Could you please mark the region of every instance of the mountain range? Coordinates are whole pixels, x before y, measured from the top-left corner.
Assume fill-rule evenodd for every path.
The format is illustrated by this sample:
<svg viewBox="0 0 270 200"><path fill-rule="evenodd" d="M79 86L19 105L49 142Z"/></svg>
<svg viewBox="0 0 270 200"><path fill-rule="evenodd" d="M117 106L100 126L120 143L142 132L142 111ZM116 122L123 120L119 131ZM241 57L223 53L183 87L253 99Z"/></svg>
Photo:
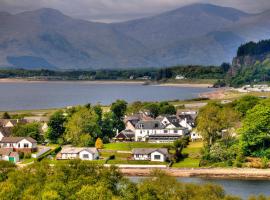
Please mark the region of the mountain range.
<svg viewBox="0 0 270 200"><path fill-rule="evenodd" d="M146 18L111 24L93 22L71 18L57 10L46 8L14 14L0 12L0 67L15 67L36 69L41 68L56 69L89 69L112 68L158 67L193 64L204 65L219 65L223 62L231 62L239 45L248 41L255 41L270 38L270 11L255 14L251 14L232 8L206 4L194 4Z"/></svg>

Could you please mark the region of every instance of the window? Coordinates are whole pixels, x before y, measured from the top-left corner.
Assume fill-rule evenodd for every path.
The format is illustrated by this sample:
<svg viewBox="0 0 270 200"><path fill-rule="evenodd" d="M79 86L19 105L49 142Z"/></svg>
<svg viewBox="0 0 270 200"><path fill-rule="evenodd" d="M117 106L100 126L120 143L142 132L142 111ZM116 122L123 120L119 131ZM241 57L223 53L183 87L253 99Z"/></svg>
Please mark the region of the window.
<svg viewBox="0 0 270 200"><path fill-rule="evenodd" d="M160 160L161 156L159 155L154 155L154 160Z"/></svg>
<svg viewBox="0 0 270 200"><path fill-rule="evenodd" d="M176 130L174 130L174 133L178 133L178 131Z"/></svg>
<svg viewBox="0 0 270 200"><path fill-rule="evenodd" d="M168 133L168 130L164 130L164 133Z"/></svg>
<svg viewBox="0 0 270 200"><path fill-rule="evenodd" d="M85 159L90 157L89 156L88 154L83 154L83 158Z"/></svg>
<svg viewBox="0 0 270 200"><path fill-rule="evenodd" d="M24 145L24 148L29 148L29 144L28 143L24 143L23 147Z"/></svg>

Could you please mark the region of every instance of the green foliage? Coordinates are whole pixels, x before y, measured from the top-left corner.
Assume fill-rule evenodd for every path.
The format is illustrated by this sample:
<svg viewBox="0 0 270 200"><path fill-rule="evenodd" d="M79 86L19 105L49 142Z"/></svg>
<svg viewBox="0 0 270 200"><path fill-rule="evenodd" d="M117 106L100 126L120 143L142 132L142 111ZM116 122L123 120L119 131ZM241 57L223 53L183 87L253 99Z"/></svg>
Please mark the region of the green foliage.
<svg viewBox="0 0 270 200"><path fill-rule="evenodd" d="M16 169L16 165L13 163L6 161L0 160L0 182L5 181L8 177L8 173L10 173L10 172L15 170Z"/></svg>
<svg viewBox="0 0 270 200"><path fill-rule="evenodd" d="M252 109L247 112L246 117L243 121L243 125L239 132L240 132L241 136L241 144L242 150L245 156L267 157L270 158L270 138L269 134L270 128L270 108L269 104L263 103L261 103L257 105Z"/></svg>
<svg viewBox="0 0 270 200"><path fill-rule="evenodd" d="M112 103L111 108L111 112L112 112L114 116L113 117L114 125L115 129L119 130L117 131L122 131L125 127L124 122L123 124L123 119L125 114L127 110L127 102L123 100L117 100L116 102Z"/></svg>
<svg viewBox="0 0 270 200"><path fill-rule="evenodd" d="M78 111L73 114L68 121L66 125L66 129L65 138L67 142L72 144L76 146L88 146L93 145L96 139L100 136L101 132L101 130L98 124L98 117L94 110L93 109L89 109L85 107L83 107L78 109Z"/></svg>
<svg viewBox="0 0 270 200"><path fill-rule="evenodd" d="M233 102L233 105L235 109L236 110L242 115L240 116L245 116L248 110L252 109L253 107L259 103L259 98L254 96L250 96L249 95L245 96L241 98L240 99Z"/></svg>
<svg viewBox="0 0 270 200"><path fill-rule="evenodd" d="M197 130L202 136L207 146L211 146L218 139L222 137L221 133L223 129L228 129L234 125L238 120L238 114L230 107L223 106L219 104L214 103L210 103L201 109L197 118Z"/></svg>
<svg viewBox="0 0 270 200"><path fill-rule="evenodd" d="M47 133L46 132L45 137L51 141L51 142L56 143L57 143L59 138L62 138L65 131L64 123L66 122L66 117L64 115L63 111L60 110L60 111L55 112L50 118L48 124L48 128L49 126Z"/></svg>
<svg viewBox="0 0 270 200"><path fill-rule="evenodd" d="M42 138L40 134L40 124L38 123L28 123L26 124L17 124L12 130L12 136L21 137L31 137L39 142L43 141L42 140Z"/></svg>

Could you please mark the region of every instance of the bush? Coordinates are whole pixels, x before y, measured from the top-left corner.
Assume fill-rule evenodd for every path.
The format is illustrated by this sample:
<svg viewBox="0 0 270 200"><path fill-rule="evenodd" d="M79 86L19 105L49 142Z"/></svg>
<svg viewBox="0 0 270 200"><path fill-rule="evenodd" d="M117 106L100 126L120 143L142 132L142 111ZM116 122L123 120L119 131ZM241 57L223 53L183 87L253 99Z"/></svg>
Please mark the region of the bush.
<svg viewBox="0 0 270 200"><path fill-rule="evenodd" d="M23 152L19 152L19 159L23 159L24 157L24 153Z"/></svg>
<svg viewBox="0 0 270 200"><path fill-rule="evenodd" d="M24 159L27 159L31 158L31 153L25 153L24 155Z"/></svg>

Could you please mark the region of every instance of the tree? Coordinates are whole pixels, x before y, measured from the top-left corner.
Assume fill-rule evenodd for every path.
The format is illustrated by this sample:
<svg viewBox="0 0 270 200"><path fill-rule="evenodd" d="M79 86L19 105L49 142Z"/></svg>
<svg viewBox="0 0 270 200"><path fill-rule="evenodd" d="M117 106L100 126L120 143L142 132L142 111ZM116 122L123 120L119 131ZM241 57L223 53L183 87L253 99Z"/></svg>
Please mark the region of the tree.
<svg viewBox="0 0 270 200"><path fill-rule="evenodd" d="M106 112L103 117L101 129L102 133L102 137L104 141L104 138L110 138L114 137L116 133L116 129L122 129L123 126L124 128L124 124L122 121L122 127L119 128L119 124L117 119L115 118L114 113L110 112ZM118 123L118 127L114 126Z"/></svg>
<svg viewBox="0 0 270 200"><path fill-rule="evenodd" d="M60 111L55 112L50 118L48 124L48 128L49 126L47 133L45 134L46 138L50 140L51 142L56 143L59 138L62 138L65 131L65 127L64 124L66 121L66 117L64 115L63 111L60 110Z"/></svg>
<svg viewBox="0 0 270 200"><path fill-rule="evenodd" d="M248 96L245 96L234 102L234 107L240 114L241 112L241 116L245 116L248 110L252 109L255 105L259 103L259 101L260 101L258 97L252 96L246 95Z"/></svg>
<svg viewBox="0 0 270 200"><path fill-rule="evenodd" d="M102 108L100 105L95 105L93 108L94 111L98 117L98 123L100 127L102 124L102 117L103 113Z"/></svg>
<svg viewBox="0 0 270 200"><path fill-rule="evenodd" d="M174 158L176 162L178 162L183 158L182 151L189 143L189 138L188 136L177 140L175 140L173 144L174 144L175 151Z"/></svg>
<svg viewBox="0 0 270 200"><path fill-rule="evenodd" d="M15 126L12 130L12 136L21 137L31 137L36 140L40 142L41 142L42 138L40 134L40 124L35 122L36 123L20 124L20 123Z"/></svg>
<svg viewBox="0 0 270 200"><path fill-rule="evenodd" d="M175 115L176 113L176 108L172 105L167 102L161 102L159 106L160 107L159 110L159 114L171 115Z"/></svg>
<svg viewBox="0 0 270 200"><path fill-rule="evenodd" d="M112 103L111 110L119 120L123 120L122 119L124 116L127 109L127 102L123 100L117 100L116 102Z"/></svg>
<svg viewBox="0 0 270 200"><path fill-rule="evenodd" d="M98 149L103 149L103 141L99 138L98 137L95 143L95 147Z"/></svg>
<svg viewBox="0 0 270 200"><path fill-rule="evenodd" d="M198 115L197 120L197 130L202 136L207 146L211 146L217 139L221 137L221 132L223 129L227 129L233 126L238 120L238 116L236 112L230 107L222 107L221 105L214 103L210 103L201 109Z"/></svg>
<svg viewBox="0 0 270 200"><path fill-rule="evenodd" d="M114 127L119 131L122 131L125 127L124 122L123 124L123 119L127 109L127 102L123 100L117 100L117 101L113 103L111 107L111 111L113 114Z"/></svg>
<svg viewBox="0 0 270 200"><path fill-rule="evenodd" d="M159 105L156 103L150 103L146 105L145 108L145 109L149 110L149 111L152 116L152 117L156 118L159 114L160 112Z"/></svg>
<svg viewBox="0 0 270 200"><path fill-rule="evenodd" d="M266 157L270 158L270 106L266 104L258 104L252 109L248 111L246 117L243 121L243 125L241 129L239 131L241 135L241 148L245 156L249 156Z"/></svg>
<svg viewBox="0 0 270 200"><path fill-rule="evenodd" d="M2 119L11 119L11 116L6 112L4 112L2 116Z"/></svg>
<svg viewBox="0 0 270 200"><path fill-rule="evenodd" d="M98 117L94 110L93 109L89 109L85 107L81 107L78 111L74 113L68 121L66 125L66 130L65 139L70 143L76 146L81 146L88 145L86 146L94 145L95 140L101 135L101 130L98 124Z"/></svg>

